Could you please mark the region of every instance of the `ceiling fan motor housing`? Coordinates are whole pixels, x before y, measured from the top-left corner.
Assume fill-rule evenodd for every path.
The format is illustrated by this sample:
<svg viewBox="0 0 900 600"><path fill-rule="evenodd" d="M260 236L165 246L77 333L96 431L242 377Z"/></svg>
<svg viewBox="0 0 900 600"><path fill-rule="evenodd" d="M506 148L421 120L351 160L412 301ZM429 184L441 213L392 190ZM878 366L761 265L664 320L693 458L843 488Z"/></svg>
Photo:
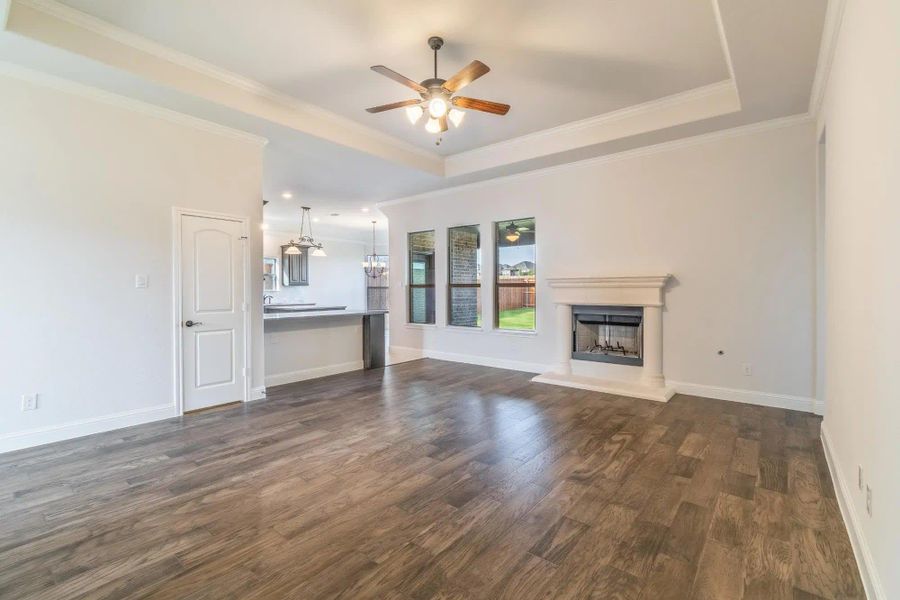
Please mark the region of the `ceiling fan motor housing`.
<svg viewBox="0 0 900 600"><path fill-rule="evenodd" d="M421 85L429 90L425 93L420 94L425 99L429 99L437 97L445 97L448 101L450 96L442 87L446 80L438 78L432 78L421 81Z"/></svg>

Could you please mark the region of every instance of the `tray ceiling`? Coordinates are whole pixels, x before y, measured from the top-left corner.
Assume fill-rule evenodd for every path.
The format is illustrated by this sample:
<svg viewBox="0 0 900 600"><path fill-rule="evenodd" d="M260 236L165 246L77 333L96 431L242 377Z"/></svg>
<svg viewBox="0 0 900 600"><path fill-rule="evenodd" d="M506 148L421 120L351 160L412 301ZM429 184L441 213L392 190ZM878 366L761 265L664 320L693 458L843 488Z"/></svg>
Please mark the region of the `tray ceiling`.
<svg viewBox="0 0 900 600"><path fill-rule="evenodd" d="M269 1L254 3L232 0L62 0L67 5L146 38L444 156L464 151L668 96L729 79L713 2L693 0L638 0L618 1L572 0L556 2L511 0L434 2L417 0L306 2ZM466 95L509 103L514 107L505 118L470 111L462 128L447 132L440 147L434 147L435 136L409 124L401 110L373 116L364 112L365 107L415 97L413 92L368 70L372 64L383 64L417 81L431 77L432 55L425 41L432 34L442 35L447 43L439 54L439 75L446 78L476 57L489 65L492 71L466 89Z"/></svg>

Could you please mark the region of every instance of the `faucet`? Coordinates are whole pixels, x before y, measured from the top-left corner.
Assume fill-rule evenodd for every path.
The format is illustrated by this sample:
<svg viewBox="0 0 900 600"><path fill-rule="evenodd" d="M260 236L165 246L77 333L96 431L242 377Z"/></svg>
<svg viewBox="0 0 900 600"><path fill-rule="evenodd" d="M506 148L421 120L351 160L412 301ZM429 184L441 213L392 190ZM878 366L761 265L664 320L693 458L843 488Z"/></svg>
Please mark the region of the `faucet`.
<svg viewBox="0 0 900 600"><path fill-rule="evenodd" d="M272 295L264 295L263 300L264 305L271 304L273 297Z"/></svg>

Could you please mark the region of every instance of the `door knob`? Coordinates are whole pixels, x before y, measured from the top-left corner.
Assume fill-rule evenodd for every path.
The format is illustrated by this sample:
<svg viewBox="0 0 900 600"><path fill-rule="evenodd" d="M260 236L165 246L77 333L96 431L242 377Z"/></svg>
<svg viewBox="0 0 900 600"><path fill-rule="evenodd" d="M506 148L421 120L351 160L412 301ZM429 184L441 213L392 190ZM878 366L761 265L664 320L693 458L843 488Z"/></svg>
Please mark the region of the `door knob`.
<svg viewBox="0 0 900 600"><path fill-rule="evenodd" d="M192 327L198 325L202 325L202 322L196 322L189 320L188 320L184 323L186 327Z"/></svg>

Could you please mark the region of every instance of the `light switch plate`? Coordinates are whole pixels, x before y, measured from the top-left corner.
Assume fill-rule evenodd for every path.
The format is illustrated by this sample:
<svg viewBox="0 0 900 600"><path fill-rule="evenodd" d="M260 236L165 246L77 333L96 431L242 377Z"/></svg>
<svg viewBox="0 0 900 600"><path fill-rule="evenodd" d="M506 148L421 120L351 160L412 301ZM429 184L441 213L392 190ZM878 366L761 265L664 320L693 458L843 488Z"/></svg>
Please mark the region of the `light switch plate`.
<svg viewBox="0 0 900 600"><path fill-rule="evenodd" d="M38 395L36 394L27 394L22 396L22 411L36 410L38 406L37 407Z"/></svg>
<svg viewBox="0 0 900 600"><path fill-rule="evenodd" d="M135 288L139 289L143 289L148 287L148 275L139 274L135 276Z"/></svg>

